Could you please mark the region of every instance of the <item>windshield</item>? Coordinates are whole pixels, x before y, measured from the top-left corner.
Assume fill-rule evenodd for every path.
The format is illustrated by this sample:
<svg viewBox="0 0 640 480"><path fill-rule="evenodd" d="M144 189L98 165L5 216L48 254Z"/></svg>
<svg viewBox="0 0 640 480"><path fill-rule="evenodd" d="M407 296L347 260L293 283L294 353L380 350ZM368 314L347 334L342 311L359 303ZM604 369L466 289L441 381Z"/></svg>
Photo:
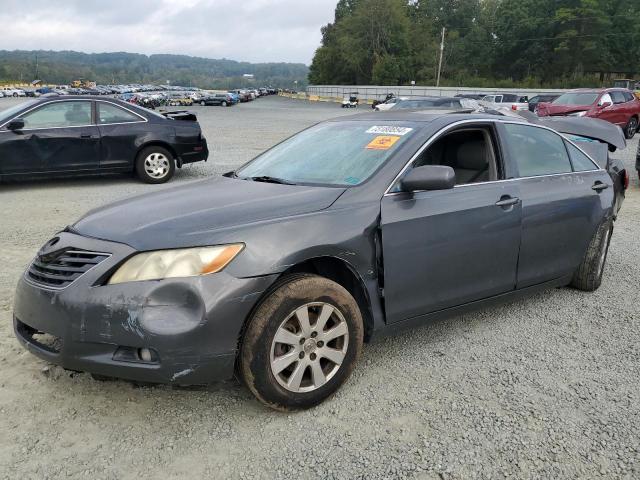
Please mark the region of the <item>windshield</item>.
<svg viewBox="0 0 640 480"><path fill-rule="evenodd" d="M4 110L0 111L0 124L1 124L13 118L16 114L24 109L26 109L32 105L36 103L36 100L30 100L32 101L23 102L19 104Z"/></svg>
<svg viewBox="0 0 640 480"><path fill-rule="evenodd" d="M595 102L599 95L598 93L565 93L551 103L562 105L590 105Z"/></svg>
<svg viewBox="0 0 640 480"><path fill-rule="evenodd" d="M377 124L357 121L327 122L308 129L294 136L261 155L235 173L238 177L245 178L271 177L288 183L345 186L357 185L368 179L416 131L415 125L404 122L388 122Z"/></svg>

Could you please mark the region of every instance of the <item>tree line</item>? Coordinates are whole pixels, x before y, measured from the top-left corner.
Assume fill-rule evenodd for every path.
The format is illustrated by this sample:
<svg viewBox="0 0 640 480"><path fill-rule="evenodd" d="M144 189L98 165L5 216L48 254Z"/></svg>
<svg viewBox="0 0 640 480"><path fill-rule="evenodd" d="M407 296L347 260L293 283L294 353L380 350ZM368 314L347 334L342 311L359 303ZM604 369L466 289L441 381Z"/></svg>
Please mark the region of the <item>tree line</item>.
<svg viewBox="0 0 640 480"><path fill-rule="evenodd" d="M284 88L294 88L296 80L302 88L306 83L308 68L305 64L283 63L257 63L239 62L226 59L212 59L179 55L146 55L131 53L106 53L92 54L70 51L0 51L0 81L5 83L16 82L26 83L36 79L41 79L47 83L56 84L66 84L75 79L81 78L105 84L152 83L156 84L169 82L174 85L191 86L205 88L229 88L248 85L271 85ZM254 81L244 78L243 74L254 74Z"/></svg>
<svg viewBox="0 0 640 480"><path fill-rule="evenodd" d="M626 0L338 0L334 22L322 27L322 43L315 53L308 80L313 84L346 84L405 85L413 81L422 85L435 85L437 76L443 28L445 32L441 85L481 87L539 87L562 88L607 85L614 76L631 77L640 74L640 5Z"/></svg>

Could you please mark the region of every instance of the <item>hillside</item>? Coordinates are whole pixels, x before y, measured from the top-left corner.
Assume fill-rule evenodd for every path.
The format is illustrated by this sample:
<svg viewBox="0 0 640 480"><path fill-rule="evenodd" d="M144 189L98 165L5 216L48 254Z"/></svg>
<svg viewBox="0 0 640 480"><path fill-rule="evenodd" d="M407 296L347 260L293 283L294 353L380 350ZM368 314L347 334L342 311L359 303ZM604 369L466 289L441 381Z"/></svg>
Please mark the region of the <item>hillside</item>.
<svg viewBox="0 0 640 480"><path fill-rule="evenodd" d="M148 56L141 54L119 52L91 54L72 51L12 51L0 50L0 82L28 82L36 78L41 79L48 83L65 84L76 78L83 78L106 84L137 83L165 83L206 88L228 88L245 84L264 85L271 85L284 88L293 88L297 79L299 88L305 86L309 67L303 64L281 63L256 63L240 62L227 59L212 59L182 55L157 54ZM243 74L254 74L254 81L242 79Z"/></svg>

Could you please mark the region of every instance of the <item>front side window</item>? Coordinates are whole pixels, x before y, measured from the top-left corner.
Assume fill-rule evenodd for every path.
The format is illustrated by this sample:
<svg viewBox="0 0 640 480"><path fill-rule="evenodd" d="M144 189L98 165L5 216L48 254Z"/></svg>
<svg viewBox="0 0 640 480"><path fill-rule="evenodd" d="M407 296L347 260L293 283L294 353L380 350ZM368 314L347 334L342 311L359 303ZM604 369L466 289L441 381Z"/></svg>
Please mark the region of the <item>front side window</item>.
<svg viewBox="0 0 640 480"><path fill-rule="evenodd" d="M613 101L611 96L607 93L602 96L599 102L599 105L603 105L606 103L613 104Z"/></svg>
<svg viewBox="0 0 640 480"><path fill-rule="evenodd" d="M611 93L611 94L613 101L616 104L621 104L626 102L625 96L624 96L623 92L619 91L615 91Z"/></svg>
<svg viewBox="0 0 640 480"><path fill-rule="evenodd" d="M457 186L498 180L497 163L490 131L485 128L477 129L471 128L457 131L444 135L427 148L415 161L412 166L416 167L432 165L450 166L455 172Z"/></svg>
<svg viewBox="0 0 640 480"><path fill-rule="evenodd" d="M546 175L568 173L572 172L571 163L562 137L552 131L527 125L511 124L505 124L506 140L513 159L518 168L520 177L530 177Z"/></svg>
<svg viewBox="0 0 640 480"><path fill-rule="evenodd" d="M138 116L119 107L111 104L98 102L98 118L100 124L125 123L137 122L142 120Z"/></svg>
<svg viewBox="0 0 640 480"><path fill-rule="evenodd" d="M47 104L22 116L25 122L25 129L50 128L54 128L80 126L92 125L91 106L91 102L87 101L69 101L67 102L58 102Z"/></svg>
<svg viewBox="0 0 640 480"><path fill-rule="evenodd" d="M359 185L366 180L398 150L416 131L416 125L403 122L387 122L374 124L360 121L341 121L324 123L303 131L264 153L236 172L237 176L243 178L266 177L276 178L288 183L345 186Z"/></svg>

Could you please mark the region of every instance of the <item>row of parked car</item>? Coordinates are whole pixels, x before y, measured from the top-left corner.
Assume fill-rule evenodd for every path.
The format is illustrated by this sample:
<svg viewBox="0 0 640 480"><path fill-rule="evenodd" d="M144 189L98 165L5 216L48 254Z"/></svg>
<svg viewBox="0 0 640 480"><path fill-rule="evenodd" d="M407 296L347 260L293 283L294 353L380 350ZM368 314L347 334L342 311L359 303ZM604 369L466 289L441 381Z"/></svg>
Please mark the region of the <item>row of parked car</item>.
<svg viewBox="0 0 640 480"><path fill-rule="evenodd" d="M126 101L134 99L133 103L152 103L158 106L184 106L204 101L207 105L207 98L215 94L209 91L194 87L173 86L169 85L133 84L129 85L102 85L74 87L68 85L48 86L26 89L11 87L0 87L0 97L38 97L42 95L117 95ZM228 92L231 96L231 102L226 100L226 104L232 104L249 101L261 96L278 94L278 90L272 87L262 87L257 89L235 89Z"/></svg>
<svg viewBox="0 0 640 480"><path fill-rule="evenodd" d="M231 106L241 103L248 102L260 97L277 93L274 89L268 89L265 87L258 89L237 89L224 92L216 92L197 89L188 91L165 91L126 93L118 95L115 97L126 102L152 109L165 106L190 106L196 104L203 106L213 105L222 106Z"/></svg>
<svg viewBox="0 0 640 480"><path fill-rule="evenodd" d="M397 97L389 93L384 100L374 102L372 107L377 111L404 109L509 109L513 111L532 111L540 117L567 116L597 118L615 124L622 128L627 139L633 138L640 126L640 99L630 90L622 88L605 88L601 89L582 89L572 90L562 94L550 94L538 95L530 99L525 95L521 95L509 93L485 95L481 94L460 94L453 97ZM358 104L357 96L353 93L344 100L342 106L354 106Z"/></svg>

